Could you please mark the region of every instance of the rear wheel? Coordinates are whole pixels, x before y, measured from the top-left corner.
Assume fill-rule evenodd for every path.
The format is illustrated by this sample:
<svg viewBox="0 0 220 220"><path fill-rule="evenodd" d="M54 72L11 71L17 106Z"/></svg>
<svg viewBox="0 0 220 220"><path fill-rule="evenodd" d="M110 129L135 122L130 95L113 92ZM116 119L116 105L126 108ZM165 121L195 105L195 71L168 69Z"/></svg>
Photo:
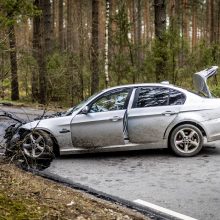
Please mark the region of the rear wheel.
<svg viewBox="0 0 220 220"><path fill-rule="evenodd" d="M170 143L171 147L175 154L179 155L177 156L181 156L188 157L193 156L199 153L202 148L204 139L202 134L200 130L195 126L190 124L184 124L186 125L181 125L174 129L171 134L170 139Z"/></svg>

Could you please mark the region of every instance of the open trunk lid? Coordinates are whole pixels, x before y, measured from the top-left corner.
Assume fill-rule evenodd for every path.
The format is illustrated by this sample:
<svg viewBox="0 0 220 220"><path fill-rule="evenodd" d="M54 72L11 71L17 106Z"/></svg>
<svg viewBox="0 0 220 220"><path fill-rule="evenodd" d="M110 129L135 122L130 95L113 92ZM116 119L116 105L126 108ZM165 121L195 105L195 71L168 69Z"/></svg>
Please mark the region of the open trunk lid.
<svg viewBox="0 0 220 220"><path fill-rule="evenodd" d="M217 74L218 66L213 66L211 67L201 71L194 74L193 79L194 86L197 92L200 93L204 94L207 97L211 98L212 96L212 95L207 84L207 79Z"/></svg>

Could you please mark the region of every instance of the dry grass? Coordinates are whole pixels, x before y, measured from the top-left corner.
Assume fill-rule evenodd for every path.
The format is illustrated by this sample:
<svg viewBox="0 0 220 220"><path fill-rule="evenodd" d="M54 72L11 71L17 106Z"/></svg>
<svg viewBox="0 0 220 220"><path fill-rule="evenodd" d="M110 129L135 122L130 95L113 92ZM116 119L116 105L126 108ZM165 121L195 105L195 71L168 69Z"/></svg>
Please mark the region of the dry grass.
<svg viewBox="0 0 220 220"><path fill-rule="evenodd" d="M140 219L147 219L147 218L137 213L125 208L109 203L88 195L79 191L75 190L45 179L43 178L21 170L13 165L5 164L0 158L0 220L5 219L75 219L79 220L88 219L98 219L111 220L115 219L119 220Z"/></svg>

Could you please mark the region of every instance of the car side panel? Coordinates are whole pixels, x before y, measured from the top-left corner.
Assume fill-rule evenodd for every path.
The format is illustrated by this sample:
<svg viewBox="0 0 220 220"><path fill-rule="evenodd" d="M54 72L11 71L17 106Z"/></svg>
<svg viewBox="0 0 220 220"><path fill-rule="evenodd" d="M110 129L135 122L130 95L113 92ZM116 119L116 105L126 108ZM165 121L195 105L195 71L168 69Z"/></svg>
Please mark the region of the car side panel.
<svg viewBox="0 0 220 220"><path fill-rule="evenodd" d="M81 114L74 117L71 123L71 130L72 140L74 147L90 148L107 146L124 144L123 121L124 116L125 114L125 110L117 110L113 111L95 113Z"/></svg>
<svg viewBox="0 0 220 220"><path fill-rule="evenodd" d="M208 142L216 140L220 140L220 110L219 99L211 99L207 100L204 100L203 102L191 105L186 105L182 107L178 115L175 119L170 125L167 129L165 133L164 138L167 139L172 129L172 128L181 123L188 122L196 123L197 124L201 127L202 127L205 132L207 139Z"/></svg>
<svg viewBox="0 0 220 220"><path fill-rule="evenodd" d="M161 142L163 139L164 132L171 122L177 117L179 109L179 106L162 106L158 107L136 108L128 110L128 129L129 139L131 143L152 143ZM166 114L166 112L171 112L171 114Z"/></svg>

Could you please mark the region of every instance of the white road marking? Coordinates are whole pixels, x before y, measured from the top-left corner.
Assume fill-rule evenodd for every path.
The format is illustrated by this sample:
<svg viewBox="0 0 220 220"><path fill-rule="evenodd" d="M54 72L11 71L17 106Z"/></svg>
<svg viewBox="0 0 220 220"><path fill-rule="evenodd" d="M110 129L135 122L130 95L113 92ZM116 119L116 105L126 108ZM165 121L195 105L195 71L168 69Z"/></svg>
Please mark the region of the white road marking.
<svg viewBox="0 0 220 220"><path fill-rule="evenodd" d="M140 199L135 200L132 202L134 202L144 206L151 208L158 211L169 215L183 220L197 220L197 219L184 215L168 209L162 207L151 203L145 201Z"/></svg>

